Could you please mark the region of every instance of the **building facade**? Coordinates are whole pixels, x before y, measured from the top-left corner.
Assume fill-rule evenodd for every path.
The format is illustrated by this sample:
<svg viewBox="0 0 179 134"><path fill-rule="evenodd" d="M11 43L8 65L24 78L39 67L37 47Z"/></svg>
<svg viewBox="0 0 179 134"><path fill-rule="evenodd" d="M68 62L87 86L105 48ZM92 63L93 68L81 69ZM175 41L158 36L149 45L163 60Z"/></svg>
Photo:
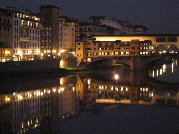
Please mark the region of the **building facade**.
<svg viewBox="0 0 179 134"><path fill-rule="evenodd" d="M19 11L15 9L17 8L2 8L0 9L1 25L0 39L1 45L1 50L4 51L4 55L2 51L1 57L1 61L5 62L6 61L11 60L15 61L22 60L32 60L37 59L40 53L40 33L42 28L42 24L41 22L42 18L36 14L26 10L27 11Z"/></svg>
<svg viewBox="0 0 179 134"><path fill-rule="evenodd" d="M52 57L58 55L58 53L60 48L59 43L59 20L60 12L60 8L55 6L49 5L44 5L40 7L40 14L44 19L44 35L43 33L42 38L45 40L42 40L42 45L43 51L45 48L45 51L43 52L45 52Z"/></svg>
<svg viewBox="0 0 179 134"><path fill-rule="evenodd" d="M63 58L68 57L71 55L69 54L74 54L75 52L75 45L76 29L76 25L77 21L73 19L71 19L65 16L60 16L59 21L59 41L60 51L59 53Z"/></svg>
<svg viewBox="0 0 179 134"><path fill-rule="evenodd" d="M135 40L125 41L115 40L117 41L96 41L95 38L90 38L88 39L89 40L76 42L76 51L78 64L80 64L82 62L92 62L101 58L110 58L122 56L149 56L149 48L151 44L151 41L148 40L144 41Z"/></svg>
<svg viewBox="0 0 179 134"><path fill-rule="evenodd" d="M117 19L108 19L104 17L106 16L91 16L89 19L90 22L94 23L98 23L100 24L109 26L116 29L120 30L120 34L124 34L122 35L126 34L128 35L135 34L144 34L147 30L147 28L146 27L141 25L137 25L133 23L125 21L124 21Z"/></svg>

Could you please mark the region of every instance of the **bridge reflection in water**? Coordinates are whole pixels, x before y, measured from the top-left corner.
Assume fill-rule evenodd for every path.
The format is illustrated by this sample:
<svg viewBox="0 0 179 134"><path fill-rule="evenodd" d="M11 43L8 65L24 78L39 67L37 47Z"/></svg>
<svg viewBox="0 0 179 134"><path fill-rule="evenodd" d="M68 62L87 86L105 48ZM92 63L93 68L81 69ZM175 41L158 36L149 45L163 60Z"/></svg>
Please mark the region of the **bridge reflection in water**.
<svg viewBox="0 0 179 134"><path fill-rule="evenodd" d="M84 110L92 110L97 108L102 103L112 103L133 104L172 105L179 106L179 86L177 85L173 86L160 82L154 80L147 77L146 78L146 74L140 73L130 73L129 70L124 68L111 71L88 73L90 74L81 74L74 76L66 77L57 79L53 79L47 80L52 83L51 87L47 86L42 80L42 85L35 87L36 84L32 82L30 85L26 83L26 88L22 89L22 85L25 83L18 84L11 84L12 87L8 87L11 92L5 94L3 89L5 86L1 83L0 104L0 134L7 134L26 133L38 127L40 128L40 133L55 133L59 131L58 129L61 121L68 118L79 114L79 111ZM17 89L13 89L14 86Z"/></svg>

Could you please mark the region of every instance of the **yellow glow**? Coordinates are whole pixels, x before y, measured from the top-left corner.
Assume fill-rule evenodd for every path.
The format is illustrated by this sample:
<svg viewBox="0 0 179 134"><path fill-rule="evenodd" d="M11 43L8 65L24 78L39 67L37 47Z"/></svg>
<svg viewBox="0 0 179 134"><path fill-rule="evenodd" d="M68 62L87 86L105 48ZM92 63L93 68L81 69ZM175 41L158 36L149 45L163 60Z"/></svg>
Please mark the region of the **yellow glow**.
<svg viewBox="0 0 179 134"><path fill-rule="evenodd" d="M56 88L53 88L53 92L55 93L56 92Z"/></svg>
<svg viewBox="0 0 179 134"><path fill-rule="evenodd" d="M8 97L4 100L7 102L9 102L11 100L10 97Z"/></svg>
<svg viewBox="0 0 179 134"><path fill-rule="evenodd" d="M62 53L66 51L66 50L63 49L59 51Z"/></svg>
<svg viewBox="0 0 179 134"><path fill-rule="evenodd" d="M61 93L61 90L59 88L58 93Z"/></svg>
<svg viewBox="0 0 179 134"><path fill-rule="evenodd" d="M152 77L155 77L155 71L152 72Z"/></svg>
<svg viewBox="0 0 179 134"><path fill-rule="evenodd" d="M73 87L72 90L75 91L75 87Z"/></svg>
<svg viewBox="0 0 179 134"><path fill-rule="evenodd" d="M115 88L112 86L111 89L112 90Z"/></svg>
<svg viewBox="0 0 179 134"><path fill-rule="evenodd" d="M87 82L89 84L91 84L91 79L88 79Z"/></svg>
<svg viewBox="0 0 179 134"><path fill-rule="evenodd" d="M58 52L56 50L52 50L53 54L54 53Z"/></svg>
<svg viewBox="0 0 179 134"><path fill-rule="evenodd" d="M163 71L164 70L160 69L160 75L162 75Z"/></svg>
<svg viewBox="0 0 179 134"><path fill-rule="evenodd" d="M121 87L121 91L123 91L123 87Z"/></svg>
<svg viewBox="0 0 179 134"><path fill-rule="evenodd" d="M37 91L37 95L40 96L40 91Z"/></svg>
<svg viewBox="0 0 179 134"><path fill-rule="evenodd" d="M20 100L24 99L23 98L23 96L19 95L18 98Z"/></svg>
<svg viewBox="0 0 179 134"><path fill-rule="evenodd" d="M61 87L61 91L63 92L65 88L63 87Z"/></svg>
<svg viewBox="0 0 179 134"><path fill-rule="evenodd" d="M45 93L41 92L41 96L43 96L43 94Z"/></svg>
<svg viewBox="0 0 179 134"><path fill-rule="evenodd" d="M10 51L5 51L6 54L10 54Z"/></svg>
<svg viewBox="0 0 179 134"><path fill-rule="evenodd" d="M159 76L159 70L157 68L157 76Z"/></svg>
<svg viewBox="0 0 179 134"><path fill-rule="evenodd" d="M64 78L60 78L60 85L64 85Z"/></svg>
<svg viewBox="0 0 179 134"><path fill-rule="evenodd" d="M60 63L60 67L63 68L65 63L64 60L61 60Z"/></svg>
<svg viewBox="0 0 179 134"><path fill-rule="evenodd" d="M126 86L126 91L128 91L128 88Z"/></svg>
<svg viewBox="0 0 179 134"><path fill-rule="evenodd" d="M29 95L27 96L31 98L32 96L32 94L27 94Z"/></svg>
<svg viewBox="0 0 179 134"><path fill-rule="evenodd" d="M148 92L148 90L150 89L146 88L146 92Z"/></svg>
<svg viewBox="0 0 179 134"><path fill-rule="evenodd" d="M118 80L119 79L119 75L117 74L115 74L114 77L115 80Z"/></svg>
<svg viewBox="0 0 179 134"><path fill-rule="evenodd" d="M52 91L48 90L48 94L52 93L50 92Z"/></svg>

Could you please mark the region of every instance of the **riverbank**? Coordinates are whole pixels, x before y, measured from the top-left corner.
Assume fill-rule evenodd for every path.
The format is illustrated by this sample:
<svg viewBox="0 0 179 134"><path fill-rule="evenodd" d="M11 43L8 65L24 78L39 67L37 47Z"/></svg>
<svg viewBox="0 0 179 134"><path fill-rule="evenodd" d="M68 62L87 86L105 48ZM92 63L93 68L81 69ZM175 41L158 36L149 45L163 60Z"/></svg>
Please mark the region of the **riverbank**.
<svg viewBox="0 0 179 134"><path fill-rule="evenodd" d="M36 77L61 77L74 74L80 72L85 71L84 69L72 68L54 68L50 69L41 70L31 71L11 71L4 73L0 73L0 79L4 79L23 77L33 77L31 76Z"/></svg>

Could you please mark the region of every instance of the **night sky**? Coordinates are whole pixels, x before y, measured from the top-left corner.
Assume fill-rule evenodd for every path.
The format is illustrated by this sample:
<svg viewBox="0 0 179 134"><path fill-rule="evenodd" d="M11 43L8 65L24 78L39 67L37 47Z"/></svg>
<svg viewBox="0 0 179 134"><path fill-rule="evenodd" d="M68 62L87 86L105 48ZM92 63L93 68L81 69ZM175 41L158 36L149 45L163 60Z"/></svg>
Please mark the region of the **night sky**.
<svg viewBox="0 0 179 134"><path fill-rule="evenodd" d="M116 18L138 24L147 26L149 29L148 33L175 33L179 34L179 0L0 0L0 6L14 6L19 8L22 9L26 8L31 9L38 12L39 8L38 7L43 4L49 4L57 6L61 8L61 16L65 15L71 17L80 18L78 19L84 20L88 18L90 16L105 16L108 18Z"/></svg>

